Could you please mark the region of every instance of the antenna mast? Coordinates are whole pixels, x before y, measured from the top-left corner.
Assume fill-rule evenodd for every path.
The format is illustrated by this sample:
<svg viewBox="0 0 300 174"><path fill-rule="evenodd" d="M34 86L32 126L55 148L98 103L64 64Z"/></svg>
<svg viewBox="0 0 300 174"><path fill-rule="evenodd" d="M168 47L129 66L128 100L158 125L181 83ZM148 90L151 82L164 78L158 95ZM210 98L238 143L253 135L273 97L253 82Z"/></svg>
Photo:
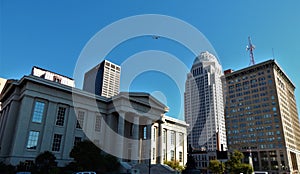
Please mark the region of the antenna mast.
<svg viewBox="0 0 300 174"><path fill-rule="evenodd" d="M253 51L255 48L256 47L252 44L250 36L249 35L248 39L249 44L248 44L246 49L248 49L246 50L250 52L250 65L254 65L255 63Z"/></svg>

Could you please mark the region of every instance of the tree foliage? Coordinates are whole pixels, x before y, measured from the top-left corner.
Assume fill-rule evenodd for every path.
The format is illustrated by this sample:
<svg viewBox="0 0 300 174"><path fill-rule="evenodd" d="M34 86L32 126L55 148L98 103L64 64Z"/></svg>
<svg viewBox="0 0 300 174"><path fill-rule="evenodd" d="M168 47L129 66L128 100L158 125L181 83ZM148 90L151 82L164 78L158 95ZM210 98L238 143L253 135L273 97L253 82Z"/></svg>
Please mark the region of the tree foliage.
<svg viewBox="0 0 300 174"><path fill-rule="evenodd" d="M253 169L251 165L250 164L246 164L244 163L240 165L240 173L247 174L252 174L253 173Z"/></svg>
<svg viewBox="0 0 300 174"><path fill-rule="evenodd" d="M225 170L225 164L220 162L219 160L210 160L208 168L210 170L214 173L216 174L220 174L224 172Z"/></svg>
<svg viewBox="0 0 300 174"><path fill-rule="evenodd" d="M253 169L251 165L250 164L242 163L242 160L244 157L243 153L238 151L234 151L234 152L231 156L229 160L226 162L226 166L227 170L231 173L238 173L251 174L253 171Z"/></svg>
<svg viewBox="0 0 300 174"><path fill-rule="evenodd" d="M179 161L172 160L174 161L164 161L164 165L165 164L178 171L180 171L184 170L184 167L179 164Z"/></svg>
<svg viewBox="0 0 300 174"><path fill-rule="evenodd" d="M2 162L0 162L0 173L10 174L14 174L15 173L14 169L15 170L14 166L10 165L11 164L8 165Z"/></svg>
<svg viewBox="0 0 300 174"><path fill-rule="evenodd" d="M54 172L58 170L57 165L56 158L54 154L48 151L46 151L38 155L35 159L35 164L37 172L38 173L48 174L49 173L55 173L57 172Z"/></svg>
<svg viewBox="0 0 300 174"><path fill-rule="evenodd" d="M70 153L70 157L74 158L75 162L70 164L72 166L77 168L74 170L85 170L94 171L105 172L112 171L116 170L119 165L117 158L108 154L104 154L95 144L90 141L84 141L76 144L73 148Z"/></svg>

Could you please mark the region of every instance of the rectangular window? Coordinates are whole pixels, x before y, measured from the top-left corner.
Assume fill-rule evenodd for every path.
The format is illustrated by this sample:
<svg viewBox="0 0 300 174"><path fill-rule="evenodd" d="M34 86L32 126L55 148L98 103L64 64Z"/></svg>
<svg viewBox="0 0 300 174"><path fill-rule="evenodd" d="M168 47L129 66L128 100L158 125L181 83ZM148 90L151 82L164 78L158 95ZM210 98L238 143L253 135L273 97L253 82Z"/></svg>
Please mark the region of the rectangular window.
<svg viewBox="0 0 300 174"><path fill-rule="evenodd" d="M152 159L155 160L156 157L155 156L156 152L155 154L155 148L153 148L153 150L152 155L153 155Z"/></svg>
<svg viewBox="0 0 300 174"><path fill-rule="evenodd" d="M166 143L166 130L164 128L163 133L163 143Z"/></svg>
<svg viewBox="0 0 300 174"><path fill-rule="evenodd" d="M66 109L65 107L59 107L57 114L56 125L61 126L65 125L64 124L65 117Z"/></svg>
<svg viewBox="0 0 300 174"><path fill-rule="evenodd" d="M171 131L171 145L175 145L175 132L173 131Z"/></svg>
<svg viewBox="0 0 300 174"><path fill-rule="evenodd" d="M154 127L153 130L153 141L155 141L156 137L156 127Z"/></svg>
<svg viewBox="0 0 300 174"><path fill-rule="evenodd" d="M130 123L130 136L133 136L134 124L132 123Z"/></svg>
<svg viewBox="0 0 300 174"><path fill-rule="evenodd" d="M74 146L76 146L80 141L81 143L82 139L81 137L75 137L74 142Z"/></svg>
<svg viewBox="0 0 300 174"><path fill-rule="evenodd" d="M30 131L29 134L26 148L29 149L36 149L37 147L39 135L39 132L37 131Z"/></svg>
<svg viewBox="0 0 300 174"><path fill-rule="evenodd" d="M43 118L44 109L45 105L45 103L40 101L36 101L35 104L33 115L32 120L32 122L41 123Z"/></svg>
<svg viewBox="0 0 300 174"><path fill-rule="evenodd" d="M54 136L52 146L52 151L58 151L56 152L60 151L60 147L62 138L62 135L60 134L54 134Z"/></svg>
<svg viewBox="0 0 300 174"><path fill-rule="evenodd" d="M143 138L144 140L147 139L147 126L144 126L143 129Z"/></svg>
<svg viewBox="0 0 300 174"><path fill-rule="evenodd" d="M171 161L174 161L175 159L175 154L174 150L171 150Z"/></svg>
<svg viewBox="0 0 300 174"><path fill-rule="evenodd" d="M166 157L166 151L167 150L163 149L163 159L164 161L167 160Z"/></svg>
<svg viewBox="0 0 300 174"><path fill-rule="evenodd" d="M179 152L179 162L182 162L182 152Z"/></svg>
<svg viewBox="0 0 300 174"><path fill-rule="evenodd" d="M86 114L82 111L78 111L78 115L77 119L76 128L81 129L83 125L84 121L84 114Z"/></svg>
<svg viewBox="0 0 300 174"><path fill-rule="evenodd" d="M183 145L183 134L181 132L179 135L179 145L183 146L181 145Z"/></svg>
<svg viewBox="0 0 300 174"><path fill-rule="evenodd" d="M101 116L99 115L97 115L95 119L96 119L95 122L95 131L100 132L101 128Z"/></svg>

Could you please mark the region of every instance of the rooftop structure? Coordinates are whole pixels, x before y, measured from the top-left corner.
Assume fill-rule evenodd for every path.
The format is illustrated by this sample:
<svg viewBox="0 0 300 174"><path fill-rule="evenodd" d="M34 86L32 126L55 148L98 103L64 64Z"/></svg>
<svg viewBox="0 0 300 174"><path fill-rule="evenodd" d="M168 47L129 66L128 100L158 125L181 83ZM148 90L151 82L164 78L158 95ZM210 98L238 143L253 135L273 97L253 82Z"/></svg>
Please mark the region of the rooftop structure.
<svg viewBox="0 0 300 174"><path fill-rule="evenodd" d="M120 90L120 81L121 67L107 60L105 60L87 72L85 74L84 79L83 90L87 91L91 93L109 98L113 96L118 94Z"/></svg>

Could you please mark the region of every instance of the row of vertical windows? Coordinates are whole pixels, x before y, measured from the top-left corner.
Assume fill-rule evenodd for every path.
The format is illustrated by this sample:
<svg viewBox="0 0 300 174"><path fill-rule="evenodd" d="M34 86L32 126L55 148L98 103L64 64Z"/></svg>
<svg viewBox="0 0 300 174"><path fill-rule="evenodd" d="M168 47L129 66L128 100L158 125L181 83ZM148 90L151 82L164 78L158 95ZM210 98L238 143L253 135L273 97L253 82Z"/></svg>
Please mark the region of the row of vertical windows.
<svg viewBox="0 0 300 174"><path fill-rule="evenodd" d="M29 149L35 150L37 148L39 137L39 131L30 131L29 134L27 143L26 148ZM62 140L62 135L60 134L54 134L52 145L52 151L56 151L56 152L60 151L61 144ZM78 144L78 143L82 141L82 138L80 137L75 137L74 142L74 146Z"/></svg>
<svg viewBox="0 0 300 174"><path fill-rule="evenodd" d="M171 145L175 145L175 133L176 132L172 131L170 133L170 141ZM167 132L164 128L162 134L163 143L165 143L163 144L167 143ZM178 137L179 145L183 145L183 134L181 133L180 132ZM154 137L154 142L155 140L155 132L156 128L152 129L155 131L153 133Z"/></svg>
<svg viewBox="0 0 300 174"><path fill-rule="evenodd" d="M42 123L45 107L45 102L40 101L36 101L34 107L32 119L32 122L37 123ZM67 108L65 107L59 106L57 113L56 122L54 123L58 126L64 126L65 119L66 113ZM85 112L81 111L78 111L78 116L76 126L76 128L81 129L84 122L84 118ZM95 123L95 131L100 132L101 126L101 116L97 115L99 116L94 117L96 118Z"/></svg>
<svg viewBox="0 0 300 174"><path fill-rule="evenodd" d="M34 107L33 111L32 122L37 123L42 123L44 113L45 109L45 102L41 101L36 101ZM30 131L28 137L28 139L26 147L28 149L36 149L37 147L40 132L38 131ZM55 124L59 126L64 126L65 119L66 113L66 107L59 106L58 110L57 111L57 115ZM62 139L62 135L60 134L54 134L52 145L52 151L60 151L60 148ZM83 110L78 112L78 117L76 125L76 129L77 128L81 129L82 124L83 126L85 112L84 114ZM95 127L95 131L96 131L100 132L101 126L101 116L96 116ZM75 145L79 142L81 141L81 137L75 137L74 144Z"/></svg>
<svg viewBox="0 0 300 174"><path fill-rule="evenodd" d="M175 151L173 150L170 151L171 161L174 161L175 159ZM164 161L167 160L167 156L166 149L163 149L163 159ZM183 160L183 153L181 152L179 152L179 162L182 162ZM155 150L155 148L152 149ZM155 154L154 152L153 154Z"/></svg>

